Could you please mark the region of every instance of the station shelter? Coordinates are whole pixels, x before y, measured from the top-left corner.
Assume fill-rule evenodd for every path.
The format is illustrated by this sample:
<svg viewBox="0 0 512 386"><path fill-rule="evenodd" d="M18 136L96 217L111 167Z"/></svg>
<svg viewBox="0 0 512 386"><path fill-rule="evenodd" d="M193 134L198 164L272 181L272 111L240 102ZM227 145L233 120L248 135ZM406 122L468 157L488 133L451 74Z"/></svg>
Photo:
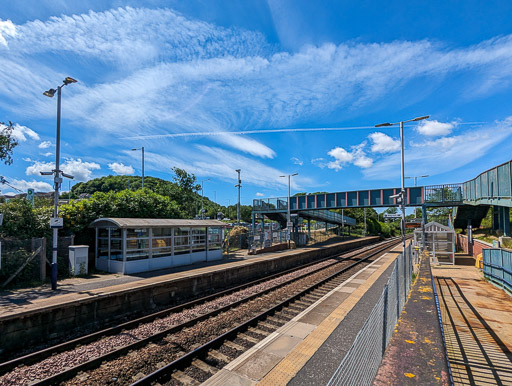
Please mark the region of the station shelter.
<svg viewBox="0 0 512 386"><path fill-rule="evenodd" d="M222 244L226 224L216 220L159 219L123 218L99 218L91 223L90 227L95 228L95 265L97 269L113 273L130 274L162 269L202 262L222 259Z"/></svg>
<svg viewBox="0 0 512 386"><path fill-rule="evenodd" d="M455 264L456 241L456 235L453 228L434 222L430 222L424 225L424 228L416 229L414 232L414 243L422 249L427 251L431 258L432 263L437 264Z"/></svg>

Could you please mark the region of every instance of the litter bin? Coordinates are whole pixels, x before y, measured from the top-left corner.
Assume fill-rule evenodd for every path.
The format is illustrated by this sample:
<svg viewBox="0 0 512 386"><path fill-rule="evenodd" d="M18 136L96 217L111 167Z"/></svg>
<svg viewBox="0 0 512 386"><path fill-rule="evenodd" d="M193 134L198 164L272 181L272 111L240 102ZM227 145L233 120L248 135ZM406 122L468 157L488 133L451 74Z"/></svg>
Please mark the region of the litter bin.
<svg viewBox="0 0 512 386"><path fill-rule="evenodd" d="M88 275L88 251L89 245L74 245L69 247L69 269L70 275L74 276L81 275Z"/></svg>

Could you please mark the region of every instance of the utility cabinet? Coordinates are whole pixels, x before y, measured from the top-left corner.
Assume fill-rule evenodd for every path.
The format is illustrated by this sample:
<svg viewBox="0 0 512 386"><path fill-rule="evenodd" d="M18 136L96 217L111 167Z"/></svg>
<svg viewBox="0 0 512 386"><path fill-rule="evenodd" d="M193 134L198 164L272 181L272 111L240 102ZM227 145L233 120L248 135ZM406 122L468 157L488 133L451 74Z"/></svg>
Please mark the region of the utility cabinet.
<svg viewBox="0 0 512 386"><path fill-rule="evenodd" d="M74 276L83 275L88 275L88 251L89 245L74 245L69 247L69 269L70 275Z"/></svg>

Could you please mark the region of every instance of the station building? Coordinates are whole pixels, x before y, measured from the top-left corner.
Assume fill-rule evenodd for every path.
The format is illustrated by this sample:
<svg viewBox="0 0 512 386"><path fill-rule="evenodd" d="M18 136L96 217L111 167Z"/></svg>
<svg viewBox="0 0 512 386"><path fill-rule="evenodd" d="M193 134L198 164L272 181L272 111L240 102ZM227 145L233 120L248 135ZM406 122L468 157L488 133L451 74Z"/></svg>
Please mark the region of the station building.
<svg viewBox="0 0 512 386"><path fill-rule="evenodd" d="M95 265L97 269L113 273L130 274L162 269L202 262L222 259L222 246L225 224L216 220L159 219L121 218L99 218L91 223L90 227L95 228Z"/></svg>

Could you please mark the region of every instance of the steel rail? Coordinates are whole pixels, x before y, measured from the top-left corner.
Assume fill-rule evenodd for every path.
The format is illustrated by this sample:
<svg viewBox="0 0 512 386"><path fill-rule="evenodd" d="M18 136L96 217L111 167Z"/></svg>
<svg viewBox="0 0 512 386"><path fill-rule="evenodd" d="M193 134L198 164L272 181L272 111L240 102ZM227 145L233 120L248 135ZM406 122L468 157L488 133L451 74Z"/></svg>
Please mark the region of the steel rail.
<svg viewBox="0 0 512 386"><path fill-rule="evenodd" d="M71 378L80 372L90 370L99 367L102 362L114 359L128 353L129 351L138 349L152 342L160 339L168 335L176 333L183 329L194 325L202 321L227 311L232 308L262 296L273 291L325 269L326 269L347 260L345 259L337 263L309 272L265 290L254 294L220 308L159 332L151 336L132 343L78 365L40 381L32 383L34 385L52 385L62 382ZM374 249L378 250L361 260L349 266L348 268L352 267L366 260L372 256L379 253L389 247L388 246L397 242L393 238L393 241L386 241L370 248L365 247L360 253L366 253ZM302 265L300 269L305 268Z"/></svg>
<svg viewBox="0 0 512 386"><path fill-rule="evenodd" d="M343 274L374 256L379 254L388 249L390 245L380 248L369 255L354 263L312 285L278 304L272 307L214 339L155 371L131 385L136 386L150 385L154 382L166 382L172 375L173 371L185 368L191 364L193 360L203 355L213 348L220 346L226 340L244 331L251 326L282 309L294 301L306 295L321 286ZM389 243L395 245L397 242Z"/></svg>
<svg viewBox="0 0 512 386"><path fill-rule="evenodd" d="M144 323L147 323L167 316L215 299L219 297L226 296L236 292L261 283L296 271L324 261L338 257L350 258L361 250L368 250L382 244L383 242L360 248L356 247L343 252L320 259L267 276L233 287L196 299L147 315L110 327L50 347L1 363L0 364L0 376L21 365L27 366L40 361L55 354L70 350L80 345L81 346L95 341L105 337L117 334L125 330L134 328ZM388 242L389 240L384 241L384 243Z"/></svg>

